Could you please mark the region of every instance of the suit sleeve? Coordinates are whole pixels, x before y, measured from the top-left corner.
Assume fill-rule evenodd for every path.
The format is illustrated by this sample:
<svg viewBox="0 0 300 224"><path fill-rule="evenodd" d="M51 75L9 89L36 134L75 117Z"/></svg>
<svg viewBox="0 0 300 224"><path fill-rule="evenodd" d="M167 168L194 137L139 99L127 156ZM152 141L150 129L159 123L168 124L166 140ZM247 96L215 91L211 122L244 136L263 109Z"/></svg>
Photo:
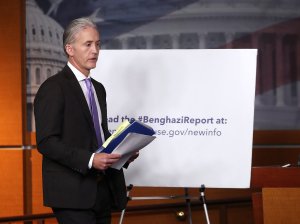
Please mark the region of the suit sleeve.
<svg viewBox="0 0 300 224"><path fill-rule="evenodd" d="M36 96L34 103L34 110L36 125L37 146L38 150L43 156L80 173L85 174L88 172L88 164L92 154L86 149L82 149L67 145L62 141L64 113L64 102L65 100L62 88L58 83L50 80L48 80L43 84L42 84Z"/></svg>

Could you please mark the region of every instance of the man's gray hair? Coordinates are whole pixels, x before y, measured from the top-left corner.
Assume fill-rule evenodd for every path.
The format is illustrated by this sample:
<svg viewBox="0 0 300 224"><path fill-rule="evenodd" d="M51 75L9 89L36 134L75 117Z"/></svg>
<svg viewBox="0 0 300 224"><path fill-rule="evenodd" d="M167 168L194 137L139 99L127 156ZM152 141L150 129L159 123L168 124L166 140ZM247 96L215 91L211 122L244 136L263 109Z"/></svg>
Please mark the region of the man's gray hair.
<svg viewBox="0 0 300 224"><path fill-rule="evenodd" d="M63 34L63 45L65 53L68 55L65 48L67 44L70 44L74 42L77 34L82 30L88 27L91 27L96 29L98 31L97 26L91 19L87 17L82 17L84 18L79 18L72 21L71 22L66 28Z"/></svg>

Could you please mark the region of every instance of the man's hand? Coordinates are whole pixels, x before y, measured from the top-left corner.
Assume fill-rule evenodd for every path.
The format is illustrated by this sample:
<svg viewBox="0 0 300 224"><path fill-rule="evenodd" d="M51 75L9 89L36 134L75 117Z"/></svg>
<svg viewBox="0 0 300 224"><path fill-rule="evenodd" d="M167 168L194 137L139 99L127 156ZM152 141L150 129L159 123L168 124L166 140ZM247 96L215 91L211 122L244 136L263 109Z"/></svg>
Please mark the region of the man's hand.
<svg viewBox="0 0 300 224"><path fill-rule="evenodd" d="M115 154L99 153L95 153L93 160L93 164L92 165L95 169L100 170L105 170L109 168L112 164L118 161L121 157L121 155L119 154Z"/></svg>

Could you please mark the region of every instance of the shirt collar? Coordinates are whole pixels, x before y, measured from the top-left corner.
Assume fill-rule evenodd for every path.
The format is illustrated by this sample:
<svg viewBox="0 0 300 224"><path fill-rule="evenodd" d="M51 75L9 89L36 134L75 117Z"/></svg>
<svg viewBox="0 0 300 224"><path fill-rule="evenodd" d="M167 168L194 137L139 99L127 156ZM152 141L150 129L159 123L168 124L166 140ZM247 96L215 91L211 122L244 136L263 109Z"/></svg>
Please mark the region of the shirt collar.
<svg viewBox="0 0 300 224"><path fill-rule="evenodd" d="M76 78L78 81L79 82L85 80L86 78L90 78L90 74L87 76L89 77L87 77L76 68L68 61L67 64L74 74Z"/></svg>

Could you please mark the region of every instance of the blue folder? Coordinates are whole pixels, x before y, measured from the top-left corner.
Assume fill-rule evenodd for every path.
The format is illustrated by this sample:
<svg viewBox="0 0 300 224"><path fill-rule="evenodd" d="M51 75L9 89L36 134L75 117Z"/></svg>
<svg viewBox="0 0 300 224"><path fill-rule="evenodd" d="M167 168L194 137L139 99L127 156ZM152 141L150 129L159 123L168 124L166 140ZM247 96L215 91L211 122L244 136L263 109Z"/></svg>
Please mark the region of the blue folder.
<svg viewBox="0 0 300 224"><path fill-rule="evenodd" d="M123 140L129 133L137 133L139 134L152 136L156 133L155 132L150 126L146 125L139 121L135 120L133 121L131 121L129 126L124 130L108 144L106 148L101 147L97 152L111 153Z"/></svg>

